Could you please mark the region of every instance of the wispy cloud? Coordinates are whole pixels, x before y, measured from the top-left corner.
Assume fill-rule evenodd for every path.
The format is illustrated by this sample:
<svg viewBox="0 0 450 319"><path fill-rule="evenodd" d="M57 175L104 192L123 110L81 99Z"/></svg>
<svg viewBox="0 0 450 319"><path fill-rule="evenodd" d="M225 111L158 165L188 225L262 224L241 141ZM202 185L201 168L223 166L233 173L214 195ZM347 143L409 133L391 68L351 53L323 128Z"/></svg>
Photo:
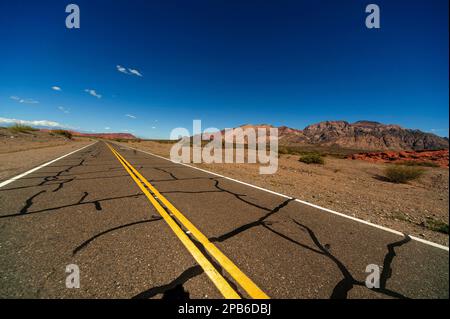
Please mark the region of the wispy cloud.
<svg viewBox="0 0 450 319"><path fill-rule="evenodd" d="M102 95L97 93L95 90L91 89L85 89L85 93L86 92L91 95L100 99L102 96Z"/></svg>
<svg viewBox="0 0 450 319"><path fill-rule="evenodd" d="M144 76L136 69L128 69L130 73L140 77Z"/></svg>
<svg viewBox="0 0 450 319"><path fill-rule="evenodd" d="M110 130L110 127L106 127L103 129L107 130Z"/></svg>
<svg viewBox="0 0 450 319"><path fill-rule="evenodd" d="M11 124L18 124L34 126L49 127L65 127L65 126L57 122L46 120L33 120L31 121L27 120L13 119L0 117L0 123Z"/></svg>
<svg viewBox="0 0 450 319"><path fill-rule="evenodd" d="M29 98L21 98L17 96L10 96L10 99L14 100L20 103L27 104L38 104L39 102L33 99Z"/></svg>
<svg viewBox="0 0 450 319"><path fill-rule="evenodd" d="M130 114L126 114L125 116L133 119L136 119L136 116Z"/></svg>
<svg viewBox="0 0 450 319"><path fill-rule="evenodd" d="M119 72L130 75L134 75L139 77L143 77L143 76L139 70L131 68L127 68L120 65L117 65L116 67Z"/></svg>
<svg viewBox="0 0 450 319"><path fill-rule="evenodd" d="M52 86L51 89L55 91L62 91L62 89L60 87L56 86Z"/></svg>
<svg viewBox="0 0 450 319"><path fill-rule="evenodd" d="M128 74L128 72L126 68L119 65L116 66L116 67L119 72L123 73Z"/></svg>
<svg viewBox="0 0 450 319"><path fill-rule="evenodd" d="M66 114L70 113L70 110L65 108L61 106L59 106L58 109L64 113L66 113Z"/></svg>

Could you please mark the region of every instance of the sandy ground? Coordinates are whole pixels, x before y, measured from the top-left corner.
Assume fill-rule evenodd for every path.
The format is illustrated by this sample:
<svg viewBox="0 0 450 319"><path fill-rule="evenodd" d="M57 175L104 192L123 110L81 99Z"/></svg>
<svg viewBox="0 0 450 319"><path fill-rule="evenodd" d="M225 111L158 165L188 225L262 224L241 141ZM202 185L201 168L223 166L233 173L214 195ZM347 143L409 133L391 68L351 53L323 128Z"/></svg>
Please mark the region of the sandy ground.
<svg viewBox="0 0 450 319"><path fill-rule="evenodd" d="M0 128L0 182L5 180L37 166L89 144L94 141L86 138L76 138L69 140L60 136L53 136L45 132L34 132L13 134L4 128Z"/></svg>
<svg viewBox="0 0 450 319"><path fill-rule="evenodd" d="M259 175L259 165L251 164L194 164L199 167L281 193L352 216L448 246L449 239L448 235L430 229L424 225L431 220L448 224L449 208L449 170L445 168L425 168L426 172L420 179L406 184L396 184L384 181L379 178L387 164L376 164L363 161L326 157L324 165L308 165L298 161L299 156L289 155L281 155L277 173L272 175ZM130 142L123 144L167 157L172 145L148 141Z"/></svg>

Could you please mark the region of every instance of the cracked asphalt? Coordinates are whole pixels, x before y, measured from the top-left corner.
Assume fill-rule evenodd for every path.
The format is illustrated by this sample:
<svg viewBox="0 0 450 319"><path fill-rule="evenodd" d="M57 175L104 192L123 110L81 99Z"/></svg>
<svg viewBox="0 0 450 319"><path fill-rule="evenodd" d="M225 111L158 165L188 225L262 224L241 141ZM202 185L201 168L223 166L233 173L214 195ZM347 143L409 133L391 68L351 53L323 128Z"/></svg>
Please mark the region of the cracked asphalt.
<svg viewBox="0 0 450 319"><path fill-rule="evenodd" d="M0 298L222 298L221 294L122 166L103 141L93 145L0 188ZM114 145L115 149L151 183L215 245L267 294L272 298L448 298L449 270L448 251L401 236L226 179L120 146ZM366 267L371 264L380 266L380 289L368 289L365 285ZM80 269L80 289L66 289L66 267L75 263ZM224 272L226 279L245 297L245 292Z"/></svg>

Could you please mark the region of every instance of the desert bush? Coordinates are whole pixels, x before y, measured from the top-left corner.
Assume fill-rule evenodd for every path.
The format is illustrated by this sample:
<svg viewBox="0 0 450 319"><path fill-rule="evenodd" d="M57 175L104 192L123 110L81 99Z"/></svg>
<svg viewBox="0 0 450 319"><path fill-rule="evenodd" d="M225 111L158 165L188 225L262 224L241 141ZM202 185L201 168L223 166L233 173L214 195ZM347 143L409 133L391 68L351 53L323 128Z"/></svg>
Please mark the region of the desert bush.
<svg viewBox="0 0 450 319"><path fill-rule="evenodd" d="M432 218L428 217L424 223L423 222L423 226L431 230L439 232L446 234L449 234L449 224L446 223L441 221L436 220Z"/></svg>
<svg viewBox="0 0 450 319"><path fill-rule="evenodd" d="M394 183L405 183L409 181L414 180L420 177L424 172L425 171L421 168L412 166L407 166L394 165L387 167L384 172L387 180Z"/></svg>
<svg viewBox="0 0 450 319"><path fill-rule="evenodd" d="M24 125L17 123L7 128L13 133L25 133L30 131L34 131L38 130L30 126Z"/></svg>
<svg viewBox="0 0 450 319"><path fill-rule="evenodd" d="M299 160L301 162L308 164L319 164L323 165L324 163L324 159L322 155L318 153L309 153L311 154L306 154L301 156Z"/></svg>
<svg viewBox="0 0 450 319"><path fill-rule="evenodd" d="M63 136L69 139L72 139L72 133L66 130L52 130L52 133L55 134Z"/></svg>

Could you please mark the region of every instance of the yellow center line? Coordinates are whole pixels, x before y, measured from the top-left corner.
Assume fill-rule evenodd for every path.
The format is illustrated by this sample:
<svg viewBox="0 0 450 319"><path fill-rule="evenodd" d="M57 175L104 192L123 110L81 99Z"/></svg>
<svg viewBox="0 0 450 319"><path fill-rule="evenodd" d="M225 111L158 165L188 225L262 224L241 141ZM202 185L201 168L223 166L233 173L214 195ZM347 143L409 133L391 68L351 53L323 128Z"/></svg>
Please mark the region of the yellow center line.
<svg viewBox="0 0 450 319"><path fill-rule="evenodd" d="M119 154L107 144L113 153L129 174L167 223L172 230L174 232L204 271L225 298L230 299L240 299L239 295L230 285L225 279L195 245L184 232L155 199L128 167L126 163L122 160Z"/></svg>
<svg viewBox="0 0 450 319"><path fill-rule="evenodd" d="M230 275L248 294L251 298L260 299L268 299L269 297L227 257L213 244L209 240L206 236L202 233L175 207L144 177L128 162L126 161L124 157L108 145L113 152L118 158L121 163L125 163L128 167L125 168L130 171L139 178L167 208L177 219L192 235L208 252ZM153 196L150 195L152 200L158 203Z"/></svg>

